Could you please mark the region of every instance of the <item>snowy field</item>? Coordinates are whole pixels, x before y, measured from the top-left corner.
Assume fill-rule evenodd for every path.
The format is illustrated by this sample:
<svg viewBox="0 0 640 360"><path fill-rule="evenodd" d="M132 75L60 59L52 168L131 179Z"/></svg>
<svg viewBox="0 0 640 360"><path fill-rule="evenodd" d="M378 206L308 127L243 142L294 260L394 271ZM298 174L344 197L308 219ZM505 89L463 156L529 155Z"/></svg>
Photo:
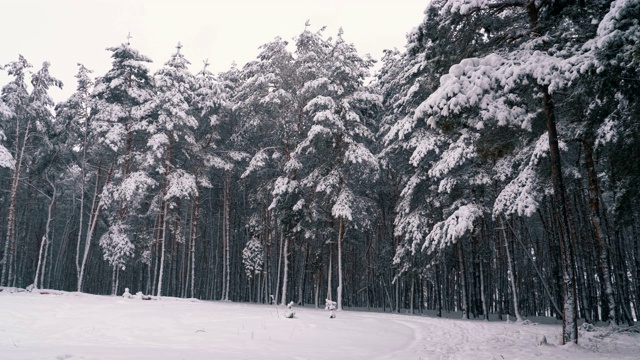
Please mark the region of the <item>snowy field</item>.
<svg viewBox="0 0 640 360"><path fill-rule="evenodd" d="M581 331L581 345L557 346L560 325L526 325L501 322L467 321L416 316L347 311L337 313L337 318L330 319L326 310L295 307L295 319L284 318L285 307L164 298L160 301L148 301L54 291L41 291L42 293L11 292L7 289L0 291L0 359L300 359L565 359L640 359L640 335L623 333L609 334L604 330L589 332ZM543 334L550 344L541 346L536 343Z"/></svg>

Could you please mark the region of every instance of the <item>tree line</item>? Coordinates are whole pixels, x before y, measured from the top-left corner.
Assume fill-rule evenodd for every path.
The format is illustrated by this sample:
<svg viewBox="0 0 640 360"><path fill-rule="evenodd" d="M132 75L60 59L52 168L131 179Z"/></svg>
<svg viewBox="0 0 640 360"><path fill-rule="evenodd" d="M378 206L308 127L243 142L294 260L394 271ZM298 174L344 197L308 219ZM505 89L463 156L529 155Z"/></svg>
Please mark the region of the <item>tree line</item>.
<svg viewBox="0 0 640 360"><path fill-rule="evenodd" d="M369 80L375 61L344 40L342 30L333 37L309 26L291 42L278 38L260 47L256 60L218 74L210 73L207 63L194 75L179 45L161 69L152 73L146 65L152 61L127 43L109 48L113 64L106 74L96 77L83 65L78 65L77 90L66 100L55 105L47 91L63 83L50 74L48 62L31 74L32 65L22 57L1 67L12 79L2 87L0 106L0 218L1 286L43 287L103 294L119 294L125 287L153 295L270 303L320 304L335 299L338 307L380 308L391 311L461 311L463 318L512 315L518 322L528 316L554 316L563 319L563 342L578 341L578 320L633 324L640 304L640 121L640 75L640 1L500 0L433 1L425 11L424 20L408 34L405 50L386 50L380 69Z"/></svg>

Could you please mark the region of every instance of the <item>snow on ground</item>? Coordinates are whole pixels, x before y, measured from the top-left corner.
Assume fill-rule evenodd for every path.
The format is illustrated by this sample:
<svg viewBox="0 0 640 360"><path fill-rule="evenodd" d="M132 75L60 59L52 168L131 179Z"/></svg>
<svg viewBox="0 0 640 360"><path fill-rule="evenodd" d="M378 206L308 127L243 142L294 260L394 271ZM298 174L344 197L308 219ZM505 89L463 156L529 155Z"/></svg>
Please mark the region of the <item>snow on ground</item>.
<svg viewBox="0 0 640 360"><path fill-rule="evenodd" d="M336 319L330 319L327 310L295 307L295 319L284 318L285 307L224 302L189 300L163 297L160 301L148 301L54 291L14 292L0 290L0 359L137 359L350 359L564 359L640 359L640 334L607 334L604 330L582 333L581 345L556 346L561 329L558 325L526 325L500 322L468 321L404 315L348 311L338 312ZM543 334L550 344L539 346L537 341Z"/></svg>

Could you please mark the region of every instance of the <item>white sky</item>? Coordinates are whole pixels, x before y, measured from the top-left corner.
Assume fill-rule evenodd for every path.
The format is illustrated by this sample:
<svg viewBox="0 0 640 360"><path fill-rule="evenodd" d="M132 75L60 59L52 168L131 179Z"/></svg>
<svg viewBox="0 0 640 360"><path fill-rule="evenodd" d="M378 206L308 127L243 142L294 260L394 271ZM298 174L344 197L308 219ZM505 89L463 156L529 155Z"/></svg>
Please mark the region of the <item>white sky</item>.
<svg viewBox="0 0 640 360"><path fill-rule="evenodd" d="M383 49L404 48L405 34L422 20L428 0L218 0L35 0L10 0L2 5L0 65L16 60L21 53L37 70L43 61L51 62L51 73L65 83L64 90L52 90L51 94L55 101L62 101L76 89L75 77L78 61L93 71L94 77L104 74L111 65L110 53L104 49L125 42L128 32L132 35L131 45L152 59L151 69L155 70L163 64L175 50L178 40L184 45L183 52L192 65L191 71L200 71L203 59L209 59L213 73L227 70L234 60L240 67L257 56L259 46L279 36L288 41L303 31L306 20L310 20L312 31L327 25L326 35L335 36L340 26L345 30L344 39L353 43L361 54L369 53L376 59L380 59ZM5 72L0 70L0 87L9 80Z"/></svg>

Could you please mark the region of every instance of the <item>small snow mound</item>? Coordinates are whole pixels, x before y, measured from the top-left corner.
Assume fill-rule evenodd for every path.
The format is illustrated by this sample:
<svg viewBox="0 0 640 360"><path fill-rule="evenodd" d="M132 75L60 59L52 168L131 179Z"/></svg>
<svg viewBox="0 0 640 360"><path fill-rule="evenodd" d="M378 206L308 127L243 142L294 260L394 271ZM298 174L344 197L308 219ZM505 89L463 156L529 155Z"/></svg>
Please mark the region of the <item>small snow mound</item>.
<svg viewBox="0 0 640 360"><path fill-rule="evenodd" d="M337 307L337 303L328 299L326 299L325 302L325 309L330 311L330 318L335 318L335 311Z"/></svg>
<svg viewBox="0 0 640 360"><path fill-rule="evenodd" d="M0 285L0 292L12 293L25 292L26 290L21 288L11 287L1 287Z"/></svg>
<svg viewBox="0 0 640 360"><path fill-rule="evenodd" d="M536 338L536 345L539 346L545 346L549 345L547 341L546 335L538 334Z"/></svg>
<svg viewBox="0 0 640 360"><path fill-rule="evenodd" d="M294 304L294 302L292 301L288 304L287 305L287 309L284 314L285 318L294 318L295 316L295 312L292 308Z"/></svg>

